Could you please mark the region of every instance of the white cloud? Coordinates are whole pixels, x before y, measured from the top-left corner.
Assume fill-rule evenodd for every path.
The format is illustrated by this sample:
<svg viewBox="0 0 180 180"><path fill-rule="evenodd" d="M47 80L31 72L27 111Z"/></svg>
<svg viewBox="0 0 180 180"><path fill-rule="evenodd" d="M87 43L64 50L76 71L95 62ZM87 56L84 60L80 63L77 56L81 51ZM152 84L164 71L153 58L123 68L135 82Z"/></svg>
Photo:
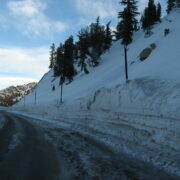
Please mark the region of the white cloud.
<svg viewBox="0 0 180 180"><path fill-rule="evenodd" d="M88 18L86 17L93 18L99 16L102 18L117 18L118 12L122 10L123 6L120 5L120 0L75 0L76 7L80 13L81 13L86 16L85 19ZM147 4L148 2L148 0L139 0L139 4L138 4L140 12L142 12ZM159 3L158 2L162 3L163 6L164 4L165 3L160 1L162 0L155 0L155 3Z"/></svg>
<svg viewBox="0 0 180 180"><path fill-rule="evenodd" d="M47 7L45 3L40 0L21 0L17 1L10 1L6 4L10 12L10 14L14 19L14 25L18 27L18 29L27 35L31 37L43 36L44 35L47 37L51 37L54 33L63 31L67 28L66 24L60 21L55 21L49 18L45 15L45 11Z"/></svg>
<svg viewBox="0 0 180 180"><path fill-rule="evenodd" d="M29 78L14 77L5 77L7 76L1 77L0 75L0 89L3 89L13 85L15 86L20 85L26 84L30 82L38 82L38 81L37 79Z"/></svg>
<svg viewBox="0 0 180 180"><path fill-rule="evenodd" d="M75 0L76 6L79 12L80 12L87 16L95 17L100 16L102 18L116 17L117 15L117 9L116 9L118 5L119 1L120 0L113 0L115 1L109 0Z"/></svg>
<svg viewBox="0 0 180 180"><path fill-rule="evenodd" d="M4 87L5 85L3 84L10 85L11 85L19 83L21 84L25 82L28 82L36 80L36 81L40 79L44 73L48 71L49 59L48 49L44 48L32 49L10 48L0 48L0 61L1 59L0 68L0 88ZM16 82L15 78L16 79L18 80Z"/></svg>
<svg viewBox="0 0 180 180"><path fill-rule="evenodd" d="M23 1L12 1L8 2L8 7L11 11L12 13L16 15L21 16L22 14L27 17L32 17L37 15L43 11L46 7L45 5L38 2L36 3L30 0L27 0Z"/></svg>

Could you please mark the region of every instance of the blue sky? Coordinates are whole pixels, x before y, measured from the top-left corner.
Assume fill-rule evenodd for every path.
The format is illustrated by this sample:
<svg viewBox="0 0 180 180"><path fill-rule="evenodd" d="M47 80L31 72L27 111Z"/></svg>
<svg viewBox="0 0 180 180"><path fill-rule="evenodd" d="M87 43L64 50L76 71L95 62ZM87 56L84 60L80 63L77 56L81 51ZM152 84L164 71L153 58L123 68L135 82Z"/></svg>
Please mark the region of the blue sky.
<svg viewBox="0 0 180 180"><path fill-rule="evenodd" d="M0 3L0 89L12 85L22 84L33 81L38 81L44 73L48 71L49 59L49 47L53 41L58 45L59 43L64 41L68 36L77 34L78 30L83 27L94 21L98 15L101 17L102 23L106 23L111 20L112 22L112 27L115 27L117 20L117 14L120 9L119 0L2 0ZM143 9L148 0L140 0L140 9Z"/></svg>

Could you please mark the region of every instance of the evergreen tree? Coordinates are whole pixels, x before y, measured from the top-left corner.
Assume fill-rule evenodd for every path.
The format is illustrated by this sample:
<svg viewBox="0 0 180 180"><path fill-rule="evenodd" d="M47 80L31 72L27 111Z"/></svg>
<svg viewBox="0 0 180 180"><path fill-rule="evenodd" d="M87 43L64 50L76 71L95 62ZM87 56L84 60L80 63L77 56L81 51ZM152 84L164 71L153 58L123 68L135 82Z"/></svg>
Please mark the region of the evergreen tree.
<svg viewBox="0 0 180 180"><path fill-rule="evenodd" d="M156 7L154 3L154 0L149 0L148 5L148 14L149 24L150 26L154 24L156 21L157 14L156 16L156 14L157 10L156 12Z"/></svg>
<svg viewBox="0 0 180 180"><path fill-rule="evenodd" d="M81 71L83 71L83 69L86 74L90 72L87 69L87 64L85 62L86 59L88 54L88 49L90 45L89 34L88 28L84 28L86 29L81 29L81 30L78 35L79 41L77 42L78 52L78 56L80 60L79 63L80 68L81 66Z"/></svg>
<svg viewBox="0 0 180 180"><path fill-rule="evenodd" d="M162 10L161 5L159 2L157 6L156 20L157 21L159 21L160 23L161 19L161 8Z"/></svg>
<svg viewBox="0 0 180 180"><path fill-rule="evenodd" d="M97 17L96 22L97 23L92 23L90 26L90 41L91 45L89 49L89 56L91 57L93 66L97 66L99 63L98 61L100 56L104 50L105 34L105 27L101 25L100 24L100 17Z"/></svg>
<svg viewBox="0 0 180 180"><path fill-rule="evenodd" d="M121 12L119 12L118 18L122 19L121 20L121 24L123 28L122 31L122 44L124 45L125 59L125 69L126 81L128 81L128 68L127 51L127 47L132 41L133 32L135 31L135 27L138 21L137 21L136 17L139 13L138 12L137 1L135 0L122 0L120 3L125 6L124 10Z"/></svg>
<svg viewBox="0 0 180 180"><path fill-rule="evenodd" d="M141 18L142 26L143 30L145 31L148 27L150 23L149 24L148 12L148 8L145 8L144 12Z"/></svg>
<svg viewBox="0 0 180 180"><path fill-rule="evenodd" d="M175 5L175 0L168 0L167 3L167 10L166 10L168 14L170 13L172 9Z"/></svg>
<svg viewBox="0 0 180 180"><path fill-rule="evenodd" d="M79 66L81 66L81 70L85 72L85 73L89 73L88 68L87 70L87 65L97 66L99 63L99 59L103 52L110 48L110 47L112 43L112 36L110 26L110 22L106 24L106 26L100 24L100 17L97 17L96 22L82 29L81 30L78 35L79 40L74 45L74 41L72 36L71 36L66 40L64 44L60 44L56 51L54 43L51 47L50 56L50 67L54 69L54 76L59 76L63 77L63 81L67 79L71 82L76 72L74 68L74 63L78 63Z"/></svg>
<svg viewBox="0 0 180 180"><path fill-rule="evenodd" d="M56 53L56 59L55 63L56 61L54 68L54 76L58 76L63 75L64 69L64 47L62 43L61 43L59 47L57 48Z"/></svg>
<svg viewBox="0 0 180 180"><path fill-rule="evenodd" d="M109 49L111 47L112 41L112 36L111 32L110 25L111 22L110 22L106 24L105 35L104 49L105 50Z"/></svg>
<svg viewBox="0 0 180 180"><path fill-rule="evenodd" d="M145 8L144 13L141 18L142 26L143 30L147 32L145 33L150 35L151 34L151 30L154 23L157 22L157 19L160 19L161 13L161 6L159 6L159 9L155 7L157 6L154 4L154 0L149 0L148 5L149 6Z"/></svg>
<svg viewBox="0 0 180 180"><path fill-rule="evenodd" d="M71 36L65 41L64 48L64 71L63 73L64 77L67 77L70 83L73 79L73 77L75 74L74 63L73 65L74 61L73 62L74 58L73 60L74 55L73 57L74 53L74 49L73 36Z"/></svg>
<svg viewBox="0 0 180 180"><path fill-rule="evenodd" d="M87 69L87 62L89 65L96 66L99 64L99 59L102 53L106 50L110 48L112 42L112 38L110 26L110 22L105 26L100 24L100 17L97 17L96 21L95 23L91 23L91 25L85 28L81 29L81 30L78 35L79 41L78 39L77 46L78 50L79 66L81 66L81 70L83 71L83 69L85 73L89 73Z"/></svg>
<svg viewBox="0 0 180 180"><path fill-rule="evenodd" d="M138 21L137 21L136 17L139 13L138 12L137 1L135 0L122 0L120 3L125 6L124 10L121 12L119 12L118 18L122 19L121 20L121 24L123 28L122 31L122 44L127 45L131 43L132 41L132 37L134 29L135 30L134 28Z"/></svg>
<svg viewBox="0 0 180 180"><path fill-rule="evenodd" d="M51 70L54 66L55 62L56 50L54 42L50 47L50 63L49 67Z"/></svg>
<svg viewBox="0 0 180 180"><path fill-rule="evenodd" d="M132 42L133 28L133 24L132 26L129 16L130 18L130 13L127 8L125 8L121 17L122 17L123 30L122 31L122 44L126 45L126 46Z"/></svg>

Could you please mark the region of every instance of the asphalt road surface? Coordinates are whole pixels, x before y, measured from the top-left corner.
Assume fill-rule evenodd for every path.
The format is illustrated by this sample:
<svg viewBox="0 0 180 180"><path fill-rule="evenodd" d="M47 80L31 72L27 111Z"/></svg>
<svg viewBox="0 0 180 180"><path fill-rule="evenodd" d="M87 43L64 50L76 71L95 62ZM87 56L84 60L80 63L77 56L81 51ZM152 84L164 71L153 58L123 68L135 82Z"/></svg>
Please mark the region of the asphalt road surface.
<svg viewBox="0 0 180 180"><path fill-rule="evenodd" d="M41 121L34 119L1 111L0 114L0 123L4 120L4 125L0 130L0 180L87 180L162 180L179 179L146 163L132 158L127 155L113 152L110 148L94 139L84 135L79 132L69 129L54 125L50 123Z"/></svg>

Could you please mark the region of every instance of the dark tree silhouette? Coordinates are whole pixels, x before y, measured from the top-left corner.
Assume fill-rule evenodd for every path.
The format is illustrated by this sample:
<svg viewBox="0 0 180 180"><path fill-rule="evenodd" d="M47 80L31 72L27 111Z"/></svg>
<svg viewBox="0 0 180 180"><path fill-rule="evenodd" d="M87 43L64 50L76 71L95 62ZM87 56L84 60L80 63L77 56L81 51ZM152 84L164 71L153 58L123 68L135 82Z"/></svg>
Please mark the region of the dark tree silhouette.
<svg viewBox="0 0 180 180"><path fill-rule="evenodd" d="M120 23L123 29L121 31L122 40L122 44L126 45L126 46L132 42L132 37L135 25L138 21L137 22L136 16L139 14L137 5L137 1L135 0L123 0L119 3L125 6L124 10L121 12L119 12L118 17L119 18L121 19L121 23Z"/></svg>
<svg viewBox="0 0 180 180"><path fill-rule="evenodd" d="M166 10L168 14L169 14L175 5L175 0L168 0L167 3L167 10Z"/></svg>
<svg viewBox="0 0 180 180"><path fill-rule="evenodd" d="M55 61L56 51L55 44L53 43L50 47L50 63L49 67L50 69L54 68Z"/></svg>

